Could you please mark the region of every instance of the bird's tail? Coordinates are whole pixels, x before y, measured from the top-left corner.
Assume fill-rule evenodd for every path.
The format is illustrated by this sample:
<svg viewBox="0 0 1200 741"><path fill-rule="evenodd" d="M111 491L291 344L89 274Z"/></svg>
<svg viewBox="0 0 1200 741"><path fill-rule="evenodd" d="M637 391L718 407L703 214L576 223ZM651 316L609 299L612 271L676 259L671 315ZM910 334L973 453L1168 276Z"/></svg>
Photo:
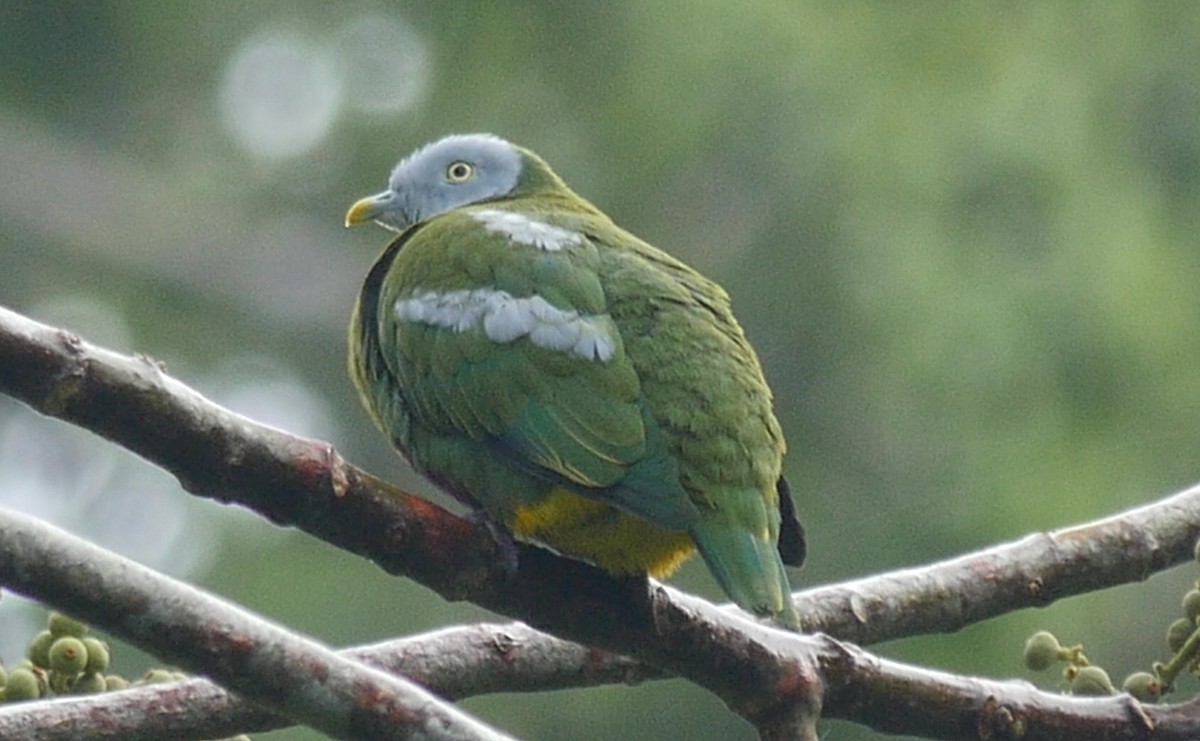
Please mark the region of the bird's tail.
<svg viewBox="0 0 1200 741"><path fill-rule="evenodd" d="M785 627L799 630L799 618L791 598L791 589L777 545L778 524L772 528L763 527L757 532L733 526L718 515L706 518L691 528L690 533L708 567L724 590L740 607L757 615L770 617Z"/></svg>

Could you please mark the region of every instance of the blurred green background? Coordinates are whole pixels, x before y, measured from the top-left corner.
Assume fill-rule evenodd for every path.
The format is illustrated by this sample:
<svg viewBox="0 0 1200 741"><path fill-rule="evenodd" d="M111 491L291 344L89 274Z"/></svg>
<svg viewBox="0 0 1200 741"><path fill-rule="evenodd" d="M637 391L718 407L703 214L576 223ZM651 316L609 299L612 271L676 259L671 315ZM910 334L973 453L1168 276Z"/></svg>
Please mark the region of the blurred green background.
<svg viewBox="0 0 1200 741"><path fill-rule="evenodd" d="M360 280L390 236L378 229L342 231L342 214L354 199L381 189L393 163L417 145L450 132L492 131L533 149L622 225L721 281L764 361L791 446L787 467L810 538L810 563L793 583L812 585L925 562L1145 503L1200 479L1200 312L1195 289L1200 278L1200 7L1190 3L579 2L575 3L6 2L0 17L0 303L126 352L146 352L213 399L292 431L331 440L355 463L429 494L371 428L344 375L344 327ZM471 605L452 604L300 533L281 530L237 509L191 499L167 476L119 450L7 401L0 402L0 504L24 508L338 646L487 618ZM1149 582L1005 617L960 632L874 647L885 656L994 677L1022 676L1020 644L1032 630L1048 627L1120 676L1164 657L1161 635L1196 568L1183 568ZM464 707L510 732L535 739L752 739L752 730L705 693L676 680L643 686L468 699ZM0 616L4 659L14 661L35 618L6 596ZM693 563L675 581L687 589L719 597L705 570ZM826 723L826 739L875 738L852 724ZM298 740L316 735L292 729L260 738ZM125 654L130 674L148 664Z"/></svg>

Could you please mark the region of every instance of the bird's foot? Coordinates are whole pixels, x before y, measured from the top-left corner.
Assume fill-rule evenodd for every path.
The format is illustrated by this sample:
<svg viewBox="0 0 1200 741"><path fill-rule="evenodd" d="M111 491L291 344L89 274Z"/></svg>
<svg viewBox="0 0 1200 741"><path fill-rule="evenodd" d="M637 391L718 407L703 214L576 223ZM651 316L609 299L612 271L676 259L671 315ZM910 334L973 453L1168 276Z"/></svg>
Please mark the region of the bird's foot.
<svg viewBox="0 0 1200 741"><path fill-rule="evenodd" d="M486 527L493 538L498 547L501 565L506 575L511 577L516 574L519 565L518 550L516 542L509 531L491 518L482 510L474 510L466 514L468 520L479 523Z"/></svg>

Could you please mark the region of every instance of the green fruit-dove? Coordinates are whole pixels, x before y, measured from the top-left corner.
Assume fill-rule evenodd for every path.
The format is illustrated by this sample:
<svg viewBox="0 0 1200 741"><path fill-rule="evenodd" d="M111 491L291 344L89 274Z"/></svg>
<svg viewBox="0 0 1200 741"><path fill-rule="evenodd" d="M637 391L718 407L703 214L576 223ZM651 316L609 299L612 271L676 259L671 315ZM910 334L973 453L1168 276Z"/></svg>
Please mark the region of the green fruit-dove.
<svg viewBox="0 0 1200 741"><path fill-rule="evenodd" d="M351 320L349 366L355 385L376 423L417 470L508 533L598 565L612 574L667 575L696 549L727 594L742 608L794 627L798 622L783 564L801 565L805 541L780 469L786 445L759 362L731 311L729 296L719 285L631 234L573 191L536 154L492 135L448 136L413 153L393 169L387 190L354 203L345 217L347 226L373 222L399 233L368 273Z"/></svg>

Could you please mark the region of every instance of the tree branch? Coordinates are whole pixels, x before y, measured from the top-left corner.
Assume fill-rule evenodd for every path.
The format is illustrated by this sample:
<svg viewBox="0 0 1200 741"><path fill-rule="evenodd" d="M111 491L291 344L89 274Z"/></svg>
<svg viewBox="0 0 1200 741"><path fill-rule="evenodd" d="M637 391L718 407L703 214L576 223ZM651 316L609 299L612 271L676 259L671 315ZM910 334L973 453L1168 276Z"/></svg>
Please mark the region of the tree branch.
<svg viewBox="0 0 1200 741"><path fill-rule="evenodd" d="M0 581L14 590L104 626L116 634L170 662L210 677L248 698L337 738L384 739L421 738L490 741L510 738L487 727L409 681L340 656L311 640L301 638L231 605L28 516L0 509Z"/></svg>
<svg viewBox="0 0 1200 741"><path fill-rule="evenodd" d="M983 620L1022 608L1046 606L1061 598L1146 579L1157 572L1191 559L1200 531L1200 485L1139 508L1077 526L1027 536L1019 540L941 562L803 591L795 595L805 630L824 632L861 645L922 634L951 632Z"/></svg>
<svg viewBox="0 0 1200 741"><path fill-rule="evenodd" d="M454 627L425 634L339 651L339 655L406 677L442 697L454 699L488 693L546 691L620 683L633 684L666 676L633 660L554 638L519 623ZM88 738L128 741L156 741L160 739L206 739L246 732L263 732L294 725L292 721L239 697L200 677L174 682L157 683L117 692L63 699L53 703L24 703L0 705L0 738L32 737L34 728L40 741L72 741L86 734Z"/></svg>
<svg viewBox="0 0 1200 741"><path fill-rule="evenodd" d="M659 586L649 588L646 579L616 579L591 566L519 544L519 568L512 574L487 528L454 515L428 501L399 491L344 462L329 444L294 437L221 408L165 374L160 366L143 357L132 358L90 346L71 333L42 325L0 308L0 389L39 411L89 429L174 473L189 492L221 501L235 501L256 510L276 523L293 525L349 551L368 557L390 572L411 577L450 600L469 599L482 606L574 640L635 657L708 688L747 719L776 716L814 688L795 679L810 676L789 670L792 695L776 694L779 646L788 636ZM772 654L776 660L757 662L748 657ZM763 645L764 636L772 636L770 649Z"/></svg>
<svg viewBox="0 0 1200 741"><path fill-rule="evenodd" d="M1182 741L1200 737L1200 721L1195 712L1195 702L1174 706L1144 706L1127 694L1098 698L1073 697L1044 692L1023 681L997 681L957 676L875 657L855 646L827 639L831 645L823 667L827 679L826 716L850 719L884 732L944 739L1020 739L1024 741L1143 741L1147 739Z"/></svg>
<svg viewBox="0 0 1200 741"><path fill-rule="evenodd" d="M819 715L855 720L881 730L940 738L1020 738L1026 741L1061 739L1113 740L1142 739L1153 730L1156 740L1195 739L1200 733L1195 704L1144 707L1127 695L1098 699L1074 698L1043 692L1024 682L1001 682L961 677L886 660L827 636L795 636L779 655L753 656L754 660L784 663L786 671L809 673L807 678L779 671L785 682L822 688L789 706L767 701L757 721L763 738L816 738L815 723ZM297 699L310 704L317 695L335 694L343 679L328 672L327 656L296 649L295 640L236 609L28 517L0 512L0 580L23 592L87 617L118 615L115 632L195 671L209 671L219 680L273 706L292 709ZM78 737L126 739L201 738L247 730L268 730L288 723L201 680L196 679L106 695L0 708L0 737L27 737L34 729L46 741ZM596 652L546 637L522 626L503 626L498 630L455 629L391 645L389 667L411 673L426 672L451 694L578 685L578 674L591 674ZM358 738L406 738L411 726L382 729L354 723L365 715L380 715L381 691L371 673L356 674L351 694L337 699L357 710L334 711L335 724L351 723L340 732ZM343 652L348 659L383 660L384 650L377 646ZM600 656L603 675L629 667L606 666ZM785 684L773 689L787 696L795 689ZM440 653L449 644L455 654ZM307 721L313 715L292 713Z"/></svg>
<svg viewBox="0 0 1200 741"><path fill-rule="evenodd" d="M190 492L224 501L238 501L282 524L294 524L334 544L371 558L391 573L408 575L450 599L467 599L577 641L626 654L705 686L758 726L764 736L811 734L815 714L864 720L893 731L956 739L970 717L978 728L1016 718L1029 738L1037 738L1044 706L1077 720L1086 719L1071 700L1026 689L1015 694L1004 684L961 679L959 713L942 704L938 721L899 713L881 719L871 708L897 708L896 681L914 683L914 706L935 713L918 698L952 698L930 673L891 663L814 638L783 633L652 582L614 579L589 566L521 545L517 573L507 573L487 529L454 516L426 500L404 494L345 463L328 444L293 437L225 411L161 372L157 365L90 347L73 336L0 309L0 389L38 410L91 429L175 473ZM1067 595L1136 580L1188 558L1200 527L1200 490L1191 490L1150 506L1089 525L1037 536L940 564L803 592L798 600L805 626L866 642L926 632L948 631L1008 610L1047 603ZM1129 729L1129 708L1115 700L1104 719L1120 716ZM1118 738L1082 730L1077 738ZM1169 716L1156 708L1146 716L1161 721Z"/></svg>

